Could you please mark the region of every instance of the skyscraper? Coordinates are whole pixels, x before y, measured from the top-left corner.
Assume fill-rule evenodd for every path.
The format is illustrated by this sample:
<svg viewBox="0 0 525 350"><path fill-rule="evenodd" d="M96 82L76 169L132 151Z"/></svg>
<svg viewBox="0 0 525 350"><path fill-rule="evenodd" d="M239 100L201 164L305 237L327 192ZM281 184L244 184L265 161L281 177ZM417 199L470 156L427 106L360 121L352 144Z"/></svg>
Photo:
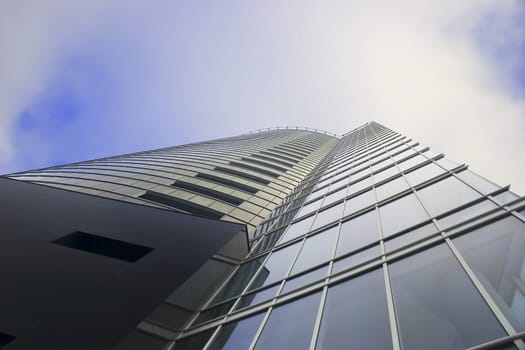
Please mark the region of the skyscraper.
<svg viewBox="0 0 525 350"><path fill-rule="evenodd" d="M193 233L191 223L159 238L169 244L171 235L180 235L202 257L191 271L181 277L173 292L155 295L152 302L144 306L142 321L133 329L115 331L119 336L107 341L107 348L124 349L440 349L525 349L525 202L517 195L471 172L465 164L456 164L412 140L372 121L340 137L322 132L302 129L271 129L219 140L96 160L9 175L10 179L39 184L142 205L155 213L159 211L192 214L166 217L166 223L194 219L202 227ZM97 249L56 237L61 249L70 248L106 256L104 234L96 233ZM207 240L218 240L208 223L220 223L225 238L204 252L197 247ZM245 225L250 249L240 244L239 226L228 226L229 222ZM6 348L17 348L18 336L6 333ZM139 265L153 259L156 247L150 247L153 253L138 254ZM8 322L0 317L0 333ZM129 302L119 305L122 310L133 306ZM85 337L98 336L85 330ZM139 242L122 239L127 245ZM173 255L184 254L174 249Z"/></svg>

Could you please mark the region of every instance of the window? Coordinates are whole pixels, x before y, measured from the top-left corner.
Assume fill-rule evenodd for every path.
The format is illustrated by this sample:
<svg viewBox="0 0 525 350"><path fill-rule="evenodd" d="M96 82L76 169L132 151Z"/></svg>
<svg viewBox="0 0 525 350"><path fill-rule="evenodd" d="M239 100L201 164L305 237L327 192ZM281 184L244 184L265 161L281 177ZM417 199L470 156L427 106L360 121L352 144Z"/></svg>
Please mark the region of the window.
<svg viewBox="0 0 525 350"><path fill-rule="evenodd" d="M374 209L342 223L340 236L337 249L337 256L338 256L357 249L363 246L380 239L379 232L376 210Z"/></svg>
<svg viewBox="0 0 525 350"><path fill-rule="evenodd" d="M363 209L375 203L375 195L373 189L363 193L357 196L350 198L346 200L346 204L344 212L344 216L345 216Z"/></svg>
<svg viewBox="0 0 525 350"><path fill-rule="evenodd" d="M456 178L452 176L417 191L417 193L422 202L431 215L435 216L457 207L480 197L480 195L466 185L462 183Z"/></svg>
<svg viewBox="0 0 525 350"><path fill-rule="evenodd" d="M6 345L15 339L16 337L6 333L0 332L0 347Z"/></svg>
<svg viewBox="0 0 525 350"><path fill-rule="evenodd" d="M382 268L378 269L329 288L320 327L316 349L322 350L371 349L392 349L392 344L384 279Z"/></svg>
<svg viewBox="0 0 525 350"><path fill-rule="evenodd" d="M464 349L507 335L447 246L442 244L389 265L390 277L401 343L404 350L418 350L422 349L431 350Z"/></svg>
<svg viewBox="0 0 525 350"><path fill-rule="evenodd" d="M257 331L264 316L264 312L242 320L224 325L223 327L219 332L209 349L212 350L229 350L248 349Z"/></svg>
<svg viewBox="0 0 525 350"><path fill-rule="evenodd" d="M525 294L525 224L514 217L508 217L453 239L453 242L485 288L518 331L525 331L525 305L523 298Z"/></svg>
<svg viewBox="0 0 525 350"><path fill-rule="evenodd" d="M283 243L302 235L303 235L310 231L310 228L314 220L315 216L316 215L313 215L309 217L291 224L290 226L283 236L283 237L280 243Z"/></svg>
<svg viewBox="0 0 525 350"><path fill-rule="evenodd" d="M344 205L344 202L323 210L318 213L313 225L312 226L312 230L323 226L330 223L338 220L342 217Z"/></svg>
<svg viewBox="0 0 525 350"><path fill-rule="evenodd" d="M307 349L311 341L312 333L320 302L320 293L316 293L311 295L277 307L272 311L266 324L256 344L255 349L260 350L274 349L301 350Z"/></svg>
<svg viewBox="0 0 525 350"><path fill-rule="evenodd" d="M411 194L395 200L379 208L382 229L384 237L388 237L388 236L425 220L429 217L413 193Z"/></svg>
<svg viewBox="0 0 525 350"><path fill-rule="evenodd" d="M332 256L337 236L339 230L339 226L335 226L323 232L307 238L292 269L292 274L302 271L326 261L330 259Z"/></svg>
<svg viewBox="0 0 525 350"><path fill-rule="evenodd" d="M283 278L287 275L289 269L298 251L301 246L302 242L298 242L291 245L273 252L265 263L258 275L257 280L265 282L261 285L267 285ZM257 284L250 287L251 290L260 286Z"/></svg>
<svg viewBox="0 0 525 350"><path fill-rule="evenodd" d="M419 227L401 235L389 240L385 240L385 249L388 251L392 251L404 246L408 245L414 242L430 235L438 231L437 230L434 224L431 223L426 225Z"/></svg>
<svg viewBox="0 0 525 350"><path fill-rule="evenodd" d="M404 178L401 176L386 183L380 186L376 187L376 193L378 202L383 200L393 195L401 192L409 188Z"/></svg>
<svg viewBox="0 0 525 350"><path fill-rule="evenodd" d="M108 257L134 263L154 250L153 248L148 247L96 235L78 231L77 231L51 242L53 243L67 247Z"/></svg>

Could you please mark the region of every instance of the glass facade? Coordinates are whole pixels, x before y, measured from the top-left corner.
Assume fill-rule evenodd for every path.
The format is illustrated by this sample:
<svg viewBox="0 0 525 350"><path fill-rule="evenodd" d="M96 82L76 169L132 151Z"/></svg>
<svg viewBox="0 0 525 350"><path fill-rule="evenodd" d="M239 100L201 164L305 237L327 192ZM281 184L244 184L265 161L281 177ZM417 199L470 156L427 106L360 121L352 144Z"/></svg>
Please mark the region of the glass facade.
<svg viewBox="0 0 525 350"><path fill-rule="evenodd" d="M166 324L153 324L140 330L165 339L164 349L451 349L525 349L525 222L524 199L470 171L466 165L455 164L404 136L372 121L338 138L317 132L302 130L268 130L237 137L10 175L14 178L106 196L158 205L144 199L144 193L153 191L220 212L223 219L244 222L250 229L251 250L227 278L217 285L213 294L176 333Z"/></svg>

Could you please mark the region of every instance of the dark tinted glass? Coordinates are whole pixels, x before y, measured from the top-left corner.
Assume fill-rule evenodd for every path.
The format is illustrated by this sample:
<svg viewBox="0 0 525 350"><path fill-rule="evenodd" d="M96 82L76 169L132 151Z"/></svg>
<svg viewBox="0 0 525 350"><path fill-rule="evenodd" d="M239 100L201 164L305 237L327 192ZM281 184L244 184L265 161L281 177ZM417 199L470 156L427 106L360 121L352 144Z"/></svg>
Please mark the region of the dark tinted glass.
<svg viewBox="0 0 525 350"><path fill-rule="evenodd" d="M255 349L260 350L265 350L269 349L276 350L303 350L307 349L311 341L313 329L320 302L320 292L312 295L302 298L276 308L272 311L256 345Z"/></svg>
<svg viewBox="0 0 525 350"><path fill-rule="evenodd" d="M240 309L249 306L254 305L260 302L266 301L274 297L280 285L276 285L259 291L254 293L249 294L241 298L240 302L236 305L235 310Z"/></svg>
<svg viewBox="0 0 525 350"><path fill-rule="evenodd" d="M432 350L463 349L505 336L504 331L449 249L446 245L440 245L396 262L389 266L391 284L393 292L401 344L404 350L418 350L423 349Z"/></svg>
<svg viewBox="0 0 525 350"><path fill-rule="evenodd" d="M258 275L258 280L264 281L262 285L266 285L276 281L285 277L302 243L303 242L298 242L279 250L273 252L268 259L261 270ZM259 286L254 285L250 288L252 289Z"/></svg>
<svg viewBox="0 0 525 350"><path fill-rule="evenodd" d="M392 345L383 270L379 269L365 274L330 288L328 292L321 323L316 349L336 350L341 349L355 350L370 349L391 349Z"/></svg>
<svg viewBox="0 0 525 350"><path fill-rule="evenodd" d="M259 326L265 314L263 313L242 320L237 322L229 323L222 328L209 349L212 350L231 350L248 349Z"/></svg>

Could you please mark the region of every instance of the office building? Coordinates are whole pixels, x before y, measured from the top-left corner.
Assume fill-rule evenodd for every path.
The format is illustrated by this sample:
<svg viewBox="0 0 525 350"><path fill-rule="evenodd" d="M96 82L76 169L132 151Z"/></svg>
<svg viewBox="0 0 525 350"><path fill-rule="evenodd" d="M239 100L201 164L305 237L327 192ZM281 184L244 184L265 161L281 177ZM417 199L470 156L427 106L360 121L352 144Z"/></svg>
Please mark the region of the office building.
<svg viewBox="0 0 525 350"><path fill-rule="evenodd" d="M33 332L51 345L59 335L48 329L47 339L37 326L24 330L19 319L10 329L10 319L30 297L34 312L53 316L53 307L46 303L47 298L58 304L62 297L79 310L92 311L92 322L86 321L75 327L76 315L63 310L55 327L69 326L76 335L86 338L62 342L87 348L92 338L102 337L93 324L106 321L113 334L89 346L112 349L433 349L525 349L525 199L495 184L409 138L372 121L339 137L320 131L295 128L262 130L241 136L54 167L9 175L3 179L4 207L17 203L9 227L25 226L16 247L3 248L12 252L30 241L38 241L34 248L44 272L53 275L59 263L70 263L86 271L85 276L66 267L62 273L83 286L102 285L111 292L101 292L92 301L82 288L66 287L79 293L77 301L74 295L53 298L31 277L33 289L16 297L16 286L3 301L13 300L7 317L0 316L0 328L7 349L19 349ZM49 238L39 240L33 231L47 228L47 222L31 226L15 214L26 208L37 218L53 216ZM102 321L98 316L105 306L116 316ZM125 288L108 277L124 275ZM134 225L121 227L131 214ZM155 235L152 242L141 241L142 236ZM59 275L52 281L60 291ZM118 312L131 313L123 321ZM106 269L114 275L99 276ZM139 293L128 289L142 286ZM114 303L121 294L123 303ZM137 303L139 310L128 311ZM31 268L30 263L17 276ZM187 260L189 268L180 267Z"/></svg>

